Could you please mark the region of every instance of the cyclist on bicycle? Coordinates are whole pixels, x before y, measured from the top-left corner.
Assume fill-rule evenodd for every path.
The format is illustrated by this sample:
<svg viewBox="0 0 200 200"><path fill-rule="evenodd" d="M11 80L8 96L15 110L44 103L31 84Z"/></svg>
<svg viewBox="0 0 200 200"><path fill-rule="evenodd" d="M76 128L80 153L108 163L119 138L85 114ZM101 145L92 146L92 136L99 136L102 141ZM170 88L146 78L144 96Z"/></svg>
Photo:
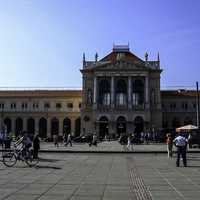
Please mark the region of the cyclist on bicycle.
<svg viewBox="0 0 200 200"><path fill-rule="evenodd" d="M29 153L29 149L32 145L32 142L30 138L27 133L24 133L22 137L18 140L16 141L15 146L18 146L22 144L22 156L26 158L27 156L28 158Z"/></svg>
<svg viewBox="0 0 200 200"><path fill-rule="evenodd" d="M32 142L30 138L26 132L23 137L22 144L22 153L24 157L25 155L25 158L28 156L30 151L29 150L32 145Z"/></svg>

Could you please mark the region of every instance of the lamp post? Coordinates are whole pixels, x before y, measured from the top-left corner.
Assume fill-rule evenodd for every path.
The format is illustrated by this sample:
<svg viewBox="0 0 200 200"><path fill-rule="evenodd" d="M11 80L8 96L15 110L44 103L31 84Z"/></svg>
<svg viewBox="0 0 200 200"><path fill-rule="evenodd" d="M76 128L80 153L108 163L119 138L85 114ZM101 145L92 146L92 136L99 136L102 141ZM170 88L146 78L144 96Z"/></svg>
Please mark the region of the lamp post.
<svg viewBox="0 0 200 200"><path fill-rule="evenodd" d="M197 124L198 129L199 127L199 95L198 82L196 82L196 94L197 92L196 99L196 110Z"/></svg>

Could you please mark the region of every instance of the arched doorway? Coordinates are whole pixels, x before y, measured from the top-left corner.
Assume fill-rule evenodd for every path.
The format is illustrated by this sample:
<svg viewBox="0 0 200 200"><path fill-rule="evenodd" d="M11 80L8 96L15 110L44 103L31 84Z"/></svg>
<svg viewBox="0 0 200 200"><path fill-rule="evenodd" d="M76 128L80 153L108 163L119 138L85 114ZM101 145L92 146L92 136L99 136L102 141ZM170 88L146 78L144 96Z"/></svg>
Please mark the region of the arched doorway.
<svg viewBox="0 0 200 200"><path fill-rule="evenodd" d="M21 119L20 117L16 119L15 124L15 135L18 136L21 132L22 134L23 128L23 122L22 117Z"/></svg>
<svg viewBox="0 0 200 200"><path fill-rule="evenodd" d="M134 121L135 129L134 133L135 132L136 133L136 137L140 138L141 131L142 133L144 130L144 121L142 117L141 116L137 116Z"/></svg>
<svg viewBox="0 0 200 200"><path fill-rule="evenodd" d="M10 133L12 128L12 126L11 119L7 117L7 118L4 119L4 125L5 123L7 133Z"/></svg>
<svg viewBox="0 0 200 200"><path fill-rule="evenodd" d="M33 118L29 118L27 121L27 130L28 134L34 135L35 131L35 120Z"/></svg>
<svg viewBox="0 0 200 200"><path fill-rule="evenodd" d="M109 133L108 120L109 119L105 116L102 116L99 120L99 137L102 139L104 139L107 134L108 137Z"/></svg>
<svg viewBox="0 0 200 200"><path fill-rule="evenodd" d="M41 118L39 121L39 137L44 138L48 137L47 136L47 120L45 118Z"/></svg>
<svg viewBox="0 0 200 200"><path fill-rule="evenodd" d="M80 117L76 119L75 122L75 136L80 136L81 128L81 121Z"/></svg>
<svg viewBox="0 0 200 200"><path fill-rule="evenodd" d="M71 120L70 119L66 117L63 121L63 134L67 134L71 133Z"/></svg>
<svg viewBox="0 0 200 200"><path fill-rule="evenodd" d="M59 131L59 121L56 117L52 119L51 122L51 135L53 136L54 135L58 135Z"/></svg>
<svg viewBox="0 0 200 200"><path fill-rule="evenodd" d="M119 136L123 133L126 133L126 118L122 116L119 116L117 119L117 128L116 126L117 132L117 137L121 137Z"/></svg>

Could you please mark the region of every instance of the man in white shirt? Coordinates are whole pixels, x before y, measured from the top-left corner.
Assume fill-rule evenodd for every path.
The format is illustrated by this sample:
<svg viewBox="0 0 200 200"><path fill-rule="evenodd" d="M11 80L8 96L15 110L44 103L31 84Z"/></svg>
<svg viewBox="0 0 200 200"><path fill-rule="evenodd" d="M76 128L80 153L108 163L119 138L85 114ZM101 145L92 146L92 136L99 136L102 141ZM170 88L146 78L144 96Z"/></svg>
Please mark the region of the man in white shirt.
<svg viewBox="0 0 200 200"><path fill-rule="evenodd" d="M187 165L186 154L187 142L188 142L186 138L181 135L183 134L179 134L173 141L173 142L177 148L177 155L176 166L179 167L180 161L180 155L181 155L183 159L183 164L185 168Z"/></svg>

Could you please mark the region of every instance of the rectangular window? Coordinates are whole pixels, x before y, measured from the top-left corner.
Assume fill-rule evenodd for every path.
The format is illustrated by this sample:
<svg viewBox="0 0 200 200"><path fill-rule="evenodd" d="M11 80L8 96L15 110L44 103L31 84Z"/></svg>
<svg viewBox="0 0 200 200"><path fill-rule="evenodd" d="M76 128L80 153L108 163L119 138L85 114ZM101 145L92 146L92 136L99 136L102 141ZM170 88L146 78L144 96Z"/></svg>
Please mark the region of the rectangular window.
<svg viewBox="0 0 200 200"><path fill-rule="evenodd" d="M138 93L134 93L132 94L133 102L133 106L138 106L139 104L139 94Z"/></svg>
<svg viewBox="0 0 200 200"><path fill-rule="evenodd" d="M110 105L110 93L105 93L103 97L103 105Z"/></svg>
<svg viewBox="0 0 200 200"><path fill-rule="evenodd" d="M22 109L27 109L28 105L26 102L23 102L21 105Z"/></svg>
<svg viewBox="0 0 200 200"><path fill-rule="evenodd" d="M73 108L73 103L67 103L67 107L69 108Z"/></svg>
<svg viewBox="0 0 200 200"><path fill-rule="evenodd" d="M4 103L0 103L0 109L4 109Z"/></svg>
<svg viewBox="0 0 200 200"><path fill-rule="evenodd" d="M58 109L62 108L62 104L60 103L56 103L56 108Z"/></svg>
<svg viewBox="0 0 200 200"><path fill-rule="evenodd" d="M11 103L10 107L12 108L10 109L16 109L16 103Z"/></svg>
<svg viewBox="0 0 200 200"><path fill-rule="evenodd" d="M175 110L176 108L176 103L170 103L170 108L171 110Z"/></svg>
<svg viewBox="0 0 200 200"><path fill-rule="evenodd" d="M126 104L126 94L122 93L120 93L116 95L116 104L119 106L125 106Z"/></svg>
<svg viewBox="0 0 200 200"><path fill-rule="evenodd" d="M32 107L33 105L33 109L38 109L39 105L38 103L33 103Z"/></svg>
<svg viewBox="0 0 200 200"><path fill-rule="evenodd" d="M44 108L48 109L49 107L50 109L50 104L49 103L45 103L44 106Z"/></svg>
<svg viewBox="0 0 200 200"><path fill-rule="evenodd" d="M182 109L187 110L188 108L188 103L184 102L182 104Z"/></svg>

